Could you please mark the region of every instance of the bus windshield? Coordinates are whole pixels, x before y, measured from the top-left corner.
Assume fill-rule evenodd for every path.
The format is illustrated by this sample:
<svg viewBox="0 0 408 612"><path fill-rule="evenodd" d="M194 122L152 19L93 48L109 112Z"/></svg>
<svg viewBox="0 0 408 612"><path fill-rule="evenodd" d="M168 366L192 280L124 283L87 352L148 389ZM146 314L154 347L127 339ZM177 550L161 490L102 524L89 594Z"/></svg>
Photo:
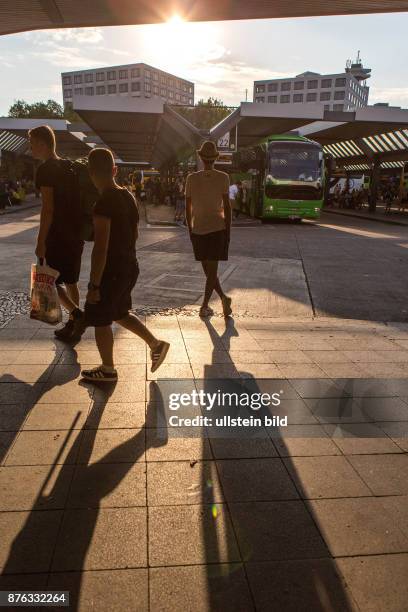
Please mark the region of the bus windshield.
<svg viewBox="0 0 408 612"><path fill-rule="evenodd" d="M321 180L322 166L322 153L319 147L298 142L285 142L283 143L270 143L269 146L268 178L273 181L274 179L288 181L315 182Z"/></svg>

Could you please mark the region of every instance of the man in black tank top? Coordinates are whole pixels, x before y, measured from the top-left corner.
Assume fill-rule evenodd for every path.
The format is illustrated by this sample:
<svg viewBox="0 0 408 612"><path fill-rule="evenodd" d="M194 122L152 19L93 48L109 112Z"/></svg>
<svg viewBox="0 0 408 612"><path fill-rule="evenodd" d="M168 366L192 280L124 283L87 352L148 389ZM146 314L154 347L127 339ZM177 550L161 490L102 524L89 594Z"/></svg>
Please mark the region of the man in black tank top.
<svg viewBox="0 0 408 612"><path fill-rule="evenodd" d="M88 326L95 326L95 338L102 362L97 368L82 371L83 378L96 381L117 381L117 375L113 360L113 335L111 326L114 320L143 339L150 346L152 363L151 372L155 371L162 363L169 349L169 344L154 337L146 327L130 310L132 306L131 292L135 285L139 272L136 254L136 242L138 235L139 212L135 200L128 190L120 187L115 181L116 169L111 151L98 147L89 154L89 171L93 182L101 195L94 208L94 243L89 284L85 307L85 321Z"/></svg>

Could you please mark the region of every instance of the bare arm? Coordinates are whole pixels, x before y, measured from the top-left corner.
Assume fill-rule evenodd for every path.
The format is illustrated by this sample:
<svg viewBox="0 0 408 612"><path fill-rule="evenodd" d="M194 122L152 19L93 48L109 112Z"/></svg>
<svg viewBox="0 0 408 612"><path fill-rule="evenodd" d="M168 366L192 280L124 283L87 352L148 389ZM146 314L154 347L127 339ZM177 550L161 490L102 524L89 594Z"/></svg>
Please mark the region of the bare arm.
<svg viewBox="0 0 408 612"><path fill-rule="evenodd" d="M190 234L192 233L192 201L191 197L186 197L186 220L187 224Z"/></svg>
<svg viewBox="0 0 408 612"><path fill-rule="evenodd" d="M94 215L94 230L95 234L94 239L94 244L91 259L91 267L90 280L93 284L98 286L100 285L103 274L105 268L110 234L110 228L111 222L109 218L99 215Z"/></svg>
<svg viewBox="0 0 408 612"><path fill-rule="evenodd" d="M53 217L54 203L53 188L48 186L43 186L41 189L41 196L42 202L40 216L40 225L37 240L37 244L35 252L38 258L45 258L45 247L46 241Z"/></svg>
<svg viewBox="0 0 408 612"><path fill-rule="evenodd" d="M232 219L232 214L231 203L229 198L229 194L223 194L224 215L225 217L225 225L227 232L228 236L230 234L230 230Z"/></svg>

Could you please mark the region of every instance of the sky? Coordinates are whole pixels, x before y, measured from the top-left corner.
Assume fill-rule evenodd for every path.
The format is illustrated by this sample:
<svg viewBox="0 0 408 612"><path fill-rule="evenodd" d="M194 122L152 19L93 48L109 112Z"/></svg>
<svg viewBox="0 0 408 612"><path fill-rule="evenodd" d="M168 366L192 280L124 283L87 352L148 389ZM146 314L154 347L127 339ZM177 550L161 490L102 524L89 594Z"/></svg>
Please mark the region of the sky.
<svg viewBox="0 0 408 612"><path fill-rule="evenodd" d="M192 81L196 84L196 100L213 96L230 105L237 105L244 100L248 89L248 100L252 100L253 80L293 76L307 70L323 73L343 72L347 59L355 59L359 49L364 66L372 68L369 103L384 102L408 108L408 46L406 42L408 27L408 13L387 14L313 18L193 23L172 22L158 25L132 26L36 31L0 37L0 116L5 116L14 100L23 99L29 102L52 99L62 102L60 73L66 71L138 62L143 62Z"/></svg>

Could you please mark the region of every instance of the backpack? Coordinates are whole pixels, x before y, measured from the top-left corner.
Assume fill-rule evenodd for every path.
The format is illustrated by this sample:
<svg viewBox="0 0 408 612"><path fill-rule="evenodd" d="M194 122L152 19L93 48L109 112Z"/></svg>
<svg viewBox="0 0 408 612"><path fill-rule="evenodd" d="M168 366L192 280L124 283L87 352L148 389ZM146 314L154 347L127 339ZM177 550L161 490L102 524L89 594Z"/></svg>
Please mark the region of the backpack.
<svg viewBox="0 0 408 612"><path fill-rule="evenodd" d="M99 194L90 177L88 169L88 160L85 158L81 158L74 161L68 160L62 160L66 169L68 176L68 188L70 193L66 195L70 201L79 204L78 209L79 216L78 221L78 230L80 240L89 241L94 241L93 211L94 206L99 196Z"/></svg>

